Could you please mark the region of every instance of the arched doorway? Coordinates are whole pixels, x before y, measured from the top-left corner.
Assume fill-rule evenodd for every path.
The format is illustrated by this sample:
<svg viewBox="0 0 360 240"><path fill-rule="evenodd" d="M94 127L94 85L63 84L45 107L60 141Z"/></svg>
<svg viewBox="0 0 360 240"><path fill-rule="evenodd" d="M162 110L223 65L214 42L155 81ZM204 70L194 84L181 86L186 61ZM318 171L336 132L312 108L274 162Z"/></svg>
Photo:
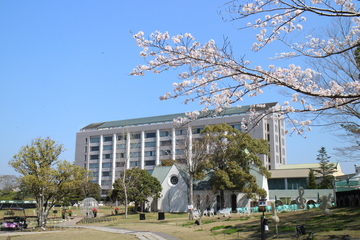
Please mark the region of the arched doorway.
<svg viewBox="0 0 360 240"><path fill-rule="evenodd" d="M237 198L236 194L232 194L231 197L231 205L232 211L235 211L237 207Z"/></svg>

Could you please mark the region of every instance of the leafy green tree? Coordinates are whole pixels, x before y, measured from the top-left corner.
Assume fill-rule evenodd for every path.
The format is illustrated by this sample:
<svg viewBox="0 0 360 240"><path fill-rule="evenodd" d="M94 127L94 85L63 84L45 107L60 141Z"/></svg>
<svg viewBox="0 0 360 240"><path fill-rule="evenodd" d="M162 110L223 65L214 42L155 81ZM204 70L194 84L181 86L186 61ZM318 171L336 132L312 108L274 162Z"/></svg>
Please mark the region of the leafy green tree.
<svg viewBox="0 0 360 240"><path fill-rule="evenodd" d="M174 160L168 159L163 159L165 160L161 160L161 162L160 166L171 166L175 164L176 162Z"/></svg>
<svg viewBox="0 0 360 240"><path fill-rule="evenodd" d="M20 199L19 199L18 192L14 191L1 192L0 190L0 199L3 200L22 200Z"/></svg>
<svg viewBox="0 0 360 240"><path fill-rule="evenodd" d="M308 189L317 189L316 178L315 176L314 169L309 169L308 185L308 187L307 185Z"/></svg>
<svg viewBox="0 0 360 240"><path fill-rule="evenodd" d="M65 199L69 202L74 202L81 201L86 198L91 197L99 201L101 200L101 188L99 184L91 182L91 180L87 180L81 184L75 189L74 189L72 194L70 195L68 199ZM91 179L90 175L86 178Z"/></svg>
<svg viewBox="0 0 360 240"><path fill-rule="evenodd" d="M253 139L248 133L242 133L226 124L220 124L212 126L207 126L203 129L204 139L208 144L211 155L209 161L209 169L215 172L212 181L213 188L220 191L221 207L224 207L224 190L237 190L246 193L247 197L252 198L257 196L266 197L266 191L258 187L255 177L250 172L251 168L255 170L266 177L270 177L270 174L264 166L260 157L258 156L261 154L269 155L269 149L268 142L263 139Z"/></svg>
<svg viewBox="0 0 360 240"><path fill-rule="evenodd" d="M42 227L46 226L46 220L50 210L54 205L61 201L86 180L87 172L84 168L76 166L64 160L59 160L58 157L64 150L63 146L57 144L49 138L44 139L38 138L33 140L30 144L22 147L17 155L15 155L9 163L15 170L22 175L20 182L28 187L33 194L37 203L37 215L38 227Z"/></svg>
<svg viewBox="0 0 360 240"><path fill-rule="evenodd" d="M161 185L157 178L152 176L145 170L137 168L134 168L125 170L125 183L127 198L130 202L135 202L135 206L139 205L138 204L146 202L149 197L159 198L161 193L162 189ZM114 189L111 192L111 199L117 199L123 202L125 201L124 187L122 175L120 178L116 180L113 185Z"/></svg>
<svg viewBox="0 0 360 240"><path fill-rule="evenodd" d="M82 199L86 198L91 197L99 201L101 200L101 187L99 184L95 183L94 183L89 180L90 181L87 181L81 185L80 186L80 196Z"/></svg>
<svg viewBox="0 0 360 240"><path fill-rule="evenodd" d="M320 175L321 181L319 187L321 189L332 189L334 180L333 173L336 172L336 171L334 163L330 163L329 160L331 157L327 155L327 153L325 147L321 147L319 151L318 152L317 159L320 163L318 164L320 165L319 169L315 169L314 171Z"/></svg>
<svg viewBox="0 0 360 240"><path fill-rule="evenodd" d="M29 187L30 186L25 185L24 183L20 181L19 188L20 190L17 192L16 197L15 199L18 200L35 200L35 199L34 195Z"/></svg>

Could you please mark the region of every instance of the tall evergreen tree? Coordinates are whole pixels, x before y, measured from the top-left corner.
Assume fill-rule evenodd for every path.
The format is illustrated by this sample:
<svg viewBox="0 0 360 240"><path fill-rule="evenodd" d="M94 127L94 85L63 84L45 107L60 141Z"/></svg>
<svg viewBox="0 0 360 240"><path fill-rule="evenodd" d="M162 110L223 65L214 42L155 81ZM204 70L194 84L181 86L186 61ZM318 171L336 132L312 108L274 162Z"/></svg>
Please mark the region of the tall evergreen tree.
<svg viewBox="0 0 360 240"><path fill-rule="evenodd" d="M308 184L307 188L310 189L317 189L317 185L315 179L316 181L315 172L314 174L314 169L309 169L310 171L309 170Z"/></svg>
<svg viewBox="0 0 360 240"><path fill-rule="evenodd" d="M335 165L334 163L330 163L329 160L331 157L327 155L327 153L325 147L321 147L319 151L318 152L317 159L320 163L319 162L320 166L319 169L313 170L320 175L321 180L319 188L322 189L329 189L333 188L333 182L334 180L333 173L336 172Z"/></svg>

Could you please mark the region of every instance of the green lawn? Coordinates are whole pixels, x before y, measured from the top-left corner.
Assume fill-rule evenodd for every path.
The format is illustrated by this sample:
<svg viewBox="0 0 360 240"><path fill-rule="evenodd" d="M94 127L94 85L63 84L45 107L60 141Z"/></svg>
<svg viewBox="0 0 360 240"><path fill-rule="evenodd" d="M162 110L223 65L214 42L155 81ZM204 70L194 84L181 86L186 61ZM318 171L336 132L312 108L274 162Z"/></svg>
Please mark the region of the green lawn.
<svg viewBox="0 0 360 240"><path fill-rule="evenodd" d="M195 224L194 221L189 220L187 213L165 213L165 220L158 220L158 213L145 213L145 220L140 220L139 214L129 214L126 220L124 214L116 215L111 215L112 208L103 207L99 209L99 219L107 218L111 221L78 224L78 226L84 225L89 226L105 226L142 231L163 232L183 240L192 239L200 240L205 239L259 239L260 235L260 221L261 213L253 214L249 216L243 215L232 214L231 218L226 218L221 216L209 217L203 217L200 225ZM312 234L318 240L322 239L341 238L348 234L351 238L360 237L360 208L332 208L333 215L329 217L324 216L320 209L305 210L294 212L282 212L277 214L280 219L278 226L279 235L276 236L275 224L270 222L269 225L270 231L266 232L267 239L277 238L284 239L295 239L295 227L300 224L304 225L307 234L296 239L306 239ZM43 233L30 236L13 236L12 239L35 239L39 240L48 239L66 239L69 235L69 239L85 240L86 239L99 239L98 237L109 239L113 239L114 233L99 232L94 230L84 229L79 228L67 230L56 228L51 234ZM120 239L137 239L132 235L126 235ZM73 209L75 216L80 214L79 210ZM266 218L270 219L272 214L266 213ZM8 239L0 234L0 239Z"/></svg>

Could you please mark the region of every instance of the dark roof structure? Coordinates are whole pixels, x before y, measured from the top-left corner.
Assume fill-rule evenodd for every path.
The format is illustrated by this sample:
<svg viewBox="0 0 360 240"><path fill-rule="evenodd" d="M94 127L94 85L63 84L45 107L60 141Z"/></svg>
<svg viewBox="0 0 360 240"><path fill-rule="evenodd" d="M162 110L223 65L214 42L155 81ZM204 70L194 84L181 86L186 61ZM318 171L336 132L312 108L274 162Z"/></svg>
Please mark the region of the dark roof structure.
<svg viewBox="0 0 360 240"><path fill-rule="evenodd" d="M130 119L113 121L96 123L92 123L81 129L81 131L92 130L97 130L115 128L144 125L163 123L168 123L173 122L173 120L179 117L186 117L186 113L180 113L176 114L163 115L150 117ZM234 107L225 109L221 114L217 114L215 117L219 117L235 115L240 115L248 113L250 109L250 106L244 106L240 107ZM275 102L271 103L266 103L264 108L260 108L258 107L254 110L262 110L270 108L276 105L278 103ZM200 114L199 118L209 118L214 117L213 110L206 114L207 115Z"/></svg>

